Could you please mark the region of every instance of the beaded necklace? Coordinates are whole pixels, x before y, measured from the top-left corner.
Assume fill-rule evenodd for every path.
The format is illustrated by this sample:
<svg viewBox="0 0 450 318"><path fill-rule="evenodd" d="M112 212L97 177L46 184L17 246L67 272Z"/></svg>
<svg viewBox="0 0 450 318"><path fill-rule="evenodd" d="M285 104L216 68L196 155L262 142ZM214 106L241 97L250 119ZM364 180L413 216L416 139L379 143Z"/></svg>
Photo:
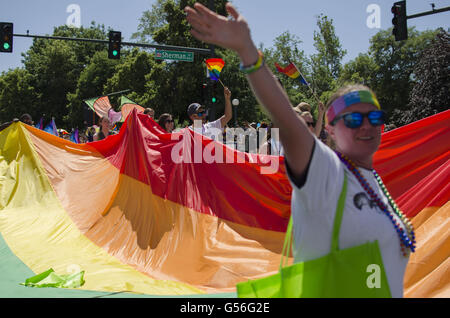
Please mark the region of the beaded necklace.
<svg viewBox="0 0 450 318"><path fill-rule="evenodd" d="M372 168L372 172L379 185L386 197L395 214L401 219L406 228L406 232L394 218L393 214L373 190L369 184L353 162L346 156L336 151L339 158L355 176L365 191L391 221L395 228L395 229L399 236L401 249L404 257L408 257L408 251L414 252L416 247L415 235L412 224L400 210L390 195L377 172Z"/></svg>

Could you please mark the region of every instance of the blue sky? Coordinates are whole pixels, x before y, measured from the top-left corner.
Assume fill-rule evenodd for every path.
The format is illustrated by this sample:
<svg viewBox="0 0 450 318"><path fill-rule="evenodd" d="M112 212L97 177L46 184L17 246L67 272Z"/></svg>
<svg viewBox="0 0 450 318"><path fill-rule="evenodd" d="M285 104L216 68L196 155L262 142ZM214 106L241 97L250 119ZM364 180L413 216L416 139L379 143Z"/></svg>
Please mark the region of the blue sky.
<svg viewBox="0 0 450 318"><path fill-rule="evenodd" d="M303 41L301 47L307 55L315 53L313 37L314 32L317 28L316 23L316 16L322 13L333 19L337 34L341 41L343 48L347 50L347 54L344 58L344 63L354 58L360 53L366 52L369 46L369 39L381 29L368 28L366 21L373 11L366 12L369 5L374 4L380 8L380 26L382 30L390 27L392 16L390 9L395 0L321 0L310 1L302 0L234 0L232 1L246 18L252 31L253 40L258 44L263 43L265 47L270 47L277 36L286 31L296 35ZM25 34L28 29L31 34L49 34L53 33L53 27L65 24L71 13L65 12L70 4L78 4L81 10L81 24L88 27L92 21L122 32L124 40L130 41L131 34L136 32L142 12L151 8L154 0L33 0L10 0L7 8L1 6L0 21L14 22L14 34ZM32 39L15 37L14 42L14 53L0 53L0 71L22 66L21 59L21 53L26 51L32 43ZM450 26L450 11L408 20L408 26L415 26L419 31L441 27L447 30ZM436 9L450 6L450 0L407 0L407 15L431 10L430 3L435 2Z"/></svg>

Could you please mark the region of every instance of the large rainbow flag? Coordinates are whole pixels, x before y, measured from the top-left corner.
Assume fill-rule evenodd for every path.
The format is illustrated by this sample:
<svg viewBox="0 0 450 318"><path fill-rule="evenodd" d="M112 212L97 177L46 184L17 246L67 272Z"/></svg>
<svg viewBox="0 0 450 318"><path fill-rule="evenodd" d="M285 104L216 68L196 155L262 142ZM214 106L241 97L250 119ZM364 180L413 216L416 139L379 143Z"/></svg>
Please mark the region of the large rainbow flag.
<svg viewBox="0 0 450 318"><path fill-rule="evenodd" d="M0 133L0 297L142 297L166 295L235 297L235 284L244 280L262 277L277 272L284 234L289 216L291 188L287 179L282 157L277 171L272 174L262 174L261 170L271 164L261 160L273 157L241 153L221 144L203 138L187 128L176 134L167 134L152 120L135 109L129 115L119 133L99 142L76 144L22 123L14 123ZM450 297L449 253L449 223L450 110L407 126L383 134L381 147L375 158L375 165L390 191L416 227L418 247L410 261L405 279L405 297ZM77 289L47 288L34 288L21 285L26 279L51 268L60 275L84 270L85 284ZM213 154L222 153L224 163L197 162L198 151Z"/></svg>

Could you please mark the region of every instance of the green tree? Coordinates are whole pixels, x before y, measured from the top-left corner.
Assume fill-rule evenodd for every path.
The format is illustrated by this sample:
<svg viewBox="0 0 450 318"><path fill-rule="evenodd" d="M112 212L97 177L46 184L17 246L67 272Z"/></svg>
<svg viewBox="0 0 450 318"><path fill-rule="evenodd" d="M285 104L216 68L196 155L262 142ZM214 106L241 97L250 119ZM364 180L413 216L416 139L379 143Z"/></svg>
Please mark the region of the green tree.
<svg viewBox="0 0 450 318"><path fill-rule="evenodd" d="M450 97L449 93L450 89L450 34L441 28L433 42L427 49L423 51L420 59L414 69L414 85L410 94L410 99L407 110L403 112L402 116L396 114L398 119L397 124L402 125L410 123L448 109L450 106Z"/></svg>
<svg viewBox="0 0 450 318"><path fill-rule="evenodd" d="M106 51L106 45L101 43L82 42L74 41L64 41L41 39L35 39L29 50L23 55L24 59L24 67L32 76L31 80L28 84L38 93L36 101L33 106L41 114L45 114L47 118L55 117L58 125L66 126L75 122L79 122L82 115L76 112L79 108L80 102L74 103L73 99L69 100L76 92L80 75L90 64L92 57L99 51ZM84 38L106 39L107 38L104 26L98 26L93 21L89 28L72 28L65 26L54 27L53 35L58 36ZM71 106L77 108L72 111Z"/></svg>
<svg viewBox="0 0 450 318"><path fill-rule="evenodd" d="M31 74L26 69L16 68L3 73L0 77L0 122L6 122L12 120L14 117L19 118L21 114L28 113L32 116L35 122L39 119L40 114L36 106L38 97L38 93L31 84L33 79Z"/></svg>
<svg viewBox="0 0 450 318"><path fill-rule="evenodd" d="M32 76L31 85L39 93L35 106L40 110L42 114L46 114L48 120L52 116L57 119L57 123L66 115L67 93L74 91L77 83L79 67L77 63L75 54L69 44L64 41L51 41L38 39L34 43L25 56L25 68Z"/></svg>
<svg viewBox="0 0 450 318"><path fill-rule="evenodd" d="M348 83L360 83L371 87L374 83L378 69L377 65L374 60L369 54L365 53L364 54L360 53L354 60L350 61L343 66L338 82L338 86L342 86Z"/></svg>
<svg viewBox="0 0 450 318"><path fill-rule="evenodd" d="M55 28L53 34L54 36L58 36L76 38L97 39L104 40L108 40L108 33L104 25L98 25L92 20L90 27L86 28L86 27L75 28L64 25ZM100 43L86 42L74 41L69 43L73 50L76 56L78 62L82 65L86 65L96 52L104 50L107 48L107 44Z"/></svg>
<svg viewBox="0 0 450 318"><path fill-rule="evenodd" d="M310 61L312 74L312 83L317 89L319 97L323 94L327 95L336 88L336 82L340 75L342 67L342 59L346 52L343 48L337 35L336 35L333 23L333 19L329 19L327 16L321 15L317 17L317 25L319 30L314 32L314 45L318 53L311 55Z"/></svg>
<svg viewBox="0 0 450 318"><path fill-rule="evenodd" d="M271 68L275 75L279 78L291 101L295 105L302 101L310 102L311 104L313 98L311 93L307 86L300 84L298 80L294 80L283 74L278 73L274 65L277 63L281 66L287 66L290 62L294 63L307 80L310 76L309 66L303 50L299 48L302 42L296 35L292 35L288 30L275 39L273 47L268 49L264 50L264 54L266 62Z"/></svg>
<svg viewBox="0 0 450 318"><path fill-rule="evenodd" d="M141 42L146 43L153 43L153 33L165 25L167 16L164 10L164 5L167 0L157 0L152 6L151 10L147 10L143 12L138 28L139 31L132 34L132 39L137 39Z"/></svg>
<svg viewBox="0 0 450 318"><path fill-rule="evenodd" d="M381 31L372 37L370 41L369 55L373 60L376 66L376 70L369 80L370 86L376 93L381 105L388 113L391 122L395 123L403 110L407 109L410 92L413 86L413 77L414 67L418 62L421 54L430 44L435 35L436 31L429 31L419 32L412 28L408 28L408 39L404 41L395 41L390 29ZM393 116L393 109L398 109L399 111L396 116Z"/></svg>
<svg viewBox="0 0 450 318"><path fill-rule="evenodd" d="M64 118L64 122L68 124L71 127L82 127L83 120L85 120L84 115L86 106L83 101L87 99L102 95L106 93L112 92L104 89L104 88L110 78L112 78L114 74L116 65L118 65L119 61L109 59L106 50L98 51L91 57L89 65L83 70L78 78L77 84L75 92L69 92L67 95L68 102L67 107L67 114Z"/></svg>

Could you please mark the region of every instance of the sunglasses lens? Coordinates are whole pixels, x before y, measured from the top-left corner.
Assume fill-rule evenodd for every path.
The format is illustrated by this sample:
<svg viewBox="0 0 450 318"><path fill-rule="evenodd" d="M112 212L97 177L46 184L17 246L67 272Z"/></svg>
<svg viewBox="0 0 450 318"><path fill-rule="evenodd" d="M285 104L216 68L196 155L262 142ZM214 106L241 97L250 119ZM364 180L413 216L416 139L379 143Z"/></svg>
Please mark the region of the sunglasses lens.
<svg viewBox="0 0 450 318"><path fill-rule="evenodd" d="M382 111L373 111L368 113L368 118L370 123L374 126L378 126L384 124L385 120L385 113Z"/></svg>
<svg viewBox="0 0 450 318"><path fill-rule="evenodd" d="M351 113L347 114L343 117L345 126L349 128L357 128L361 126L363 118L362 114L358 113Z"/></svg>

